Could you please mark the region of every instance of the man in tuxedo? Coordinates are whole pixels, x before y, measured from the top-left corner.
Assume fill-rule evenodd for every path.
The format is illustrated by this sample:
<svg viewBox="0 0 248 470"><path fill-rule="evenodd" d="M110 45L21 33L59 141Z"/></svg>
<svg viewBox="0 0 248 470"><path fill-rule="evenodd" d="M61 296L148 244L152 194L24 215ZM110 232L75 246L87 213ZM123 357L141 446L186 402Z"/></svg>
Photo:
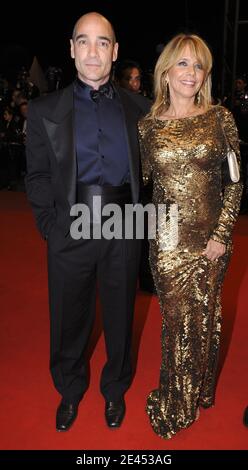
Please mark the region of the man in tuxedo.
<svg viewBox="0 0 248 470"><path fill-rule="evenodd" d="M107 359L101 375L100 389L105 399L105 416L108 428L119 428L125 414L124 395L131 382L130 346L133 314L139 262L140 240L132 239L76 239L71 236L70 226L73 220L69 212L75 203L87 204L92 212L92 196L101 196L101 203L136 204L139 199L140 166L137 133L137 122L147 111L147 101L112 84L110 78L112 62L117 59L118 47L112 26L107 19L97 13L88 13L80 18L75 25L71 41L71 56L75 61L77 79L68 87L32 101L29 105L27 131L27 170L26 185L28 198L32 206L38 228L48 245L48 272L51 331L51 349L50 366L55 387L62 397L56 416L56 430L67 431L75 420L80 402L87 388L87 373L84 355L95 316L95 294L97 282L102 309Z"/></svg>

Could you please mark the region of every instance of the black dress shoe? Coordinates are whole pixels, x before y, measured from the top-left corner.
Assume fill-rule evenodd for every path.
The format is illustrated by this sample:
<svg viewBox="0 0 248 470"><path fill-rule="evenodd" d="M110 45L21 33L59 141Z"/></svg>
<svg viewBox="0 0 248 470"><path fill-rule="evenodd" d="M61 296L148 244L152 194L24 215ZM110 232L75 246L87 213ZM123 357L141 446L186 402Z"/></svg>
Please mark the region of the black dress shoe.
<svg viewBox="0 0 248 470"><path fill-rule="evenodd" d="M244 412L243 421L243 422L246 427L248 427L248 406L247 406Z"/></svg>
<svg viewBox="0 0 248 470"><path fill-rule="evenodd" d="M78 409L78 405L77 405L70 403L66 404L61 401L61 402L57 410L56 419L56 430L60 432L62 431L66 431L71 427L77 416Z"/></svg>
<svg viewBox="0 0 248 470"><path fill-rule="evenodd" d="M118 428L121 426L125 413L125 402L123 398L120 399L116 401L106 401L105 408L105 415L107 426L111 428Z"/></svg>

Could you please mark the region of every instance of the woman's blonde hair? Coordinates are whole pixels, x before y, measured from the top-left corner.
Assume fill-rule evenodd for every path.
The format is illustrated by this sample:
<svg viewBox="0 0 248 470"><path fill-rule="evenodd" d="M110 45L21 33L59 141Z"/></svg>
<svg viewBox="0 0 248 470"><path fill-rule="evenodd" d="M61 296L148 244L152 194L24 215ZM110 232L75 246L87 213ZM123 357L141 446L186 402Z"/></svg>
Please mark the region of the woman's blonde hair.
<svg viewBox="0 0 248 470"><path fill-rule="evenodd" d="M158 59L155 67L154 76L154 92L155 100L150 113L150 117L155 118L159 116L169 108L170 102L167 80L167 74L169 70L177 61L183 50L187 46L189 46L193 54L197 57L203 68L205 74L203 83L196 97L196 105L206 108L211 104L211 79L212 59L212 55L206 43L199 36L191 34L184 34L182 33L177 35L166 45Z"/></svg>

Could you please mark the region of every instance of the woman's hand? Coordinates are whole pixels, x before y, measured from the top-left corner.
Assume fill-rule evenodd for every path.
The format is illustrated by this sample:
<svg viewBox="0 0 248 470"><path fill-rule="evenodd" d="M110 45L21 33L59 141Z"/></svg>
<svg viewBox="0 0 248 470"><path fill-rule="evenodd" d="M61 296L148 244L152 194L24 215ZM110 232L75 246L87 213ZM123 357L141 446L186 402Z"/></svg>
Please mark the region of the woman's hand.
<svg viewBox="0 0 248 470"><path fill-rule="evenodd" d="M219 257L223 256L226 250L225 244L223 244L214 240L210 239L207 244L207 245L206 249L201 253L206 256L209 260L214 261L218 260Z"/></svg>

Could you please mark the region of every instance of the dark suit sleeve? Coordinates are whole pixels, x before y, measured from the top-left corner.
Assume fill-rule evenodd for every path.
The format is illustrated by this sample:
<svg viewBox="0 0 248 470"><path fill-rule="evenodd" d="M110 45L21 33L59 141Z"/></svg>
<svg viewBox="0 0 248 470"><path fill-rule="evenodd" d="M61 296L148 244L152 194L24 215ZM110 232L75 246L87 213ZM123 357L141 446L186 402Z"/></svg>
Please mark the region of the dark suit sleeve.
<svg viewBox="0 0 248 470"><path fill-rule="evenodd" d="M47 148L48 143L42 121L42 119L37 110L37 105L35 101L29 103L28 109L27 132L26 152L27 162L26 190L28 199L31 204L34 213L37 226L42 236L47 240L48 234L55 222L55 218L56 214L54 204L54 199L52 194L51 173L48 146Z"/></svg>
<svg viewBox="0 0 248 470"><path fill-rule="evenodd" d="M143 96L137 93L131 92L128 91L128 90L124 90L128 93L128 95L136 104L140 109L141 111L142 116L143 116L149 113L152 105L152 101L146 97Z"/></svg>

